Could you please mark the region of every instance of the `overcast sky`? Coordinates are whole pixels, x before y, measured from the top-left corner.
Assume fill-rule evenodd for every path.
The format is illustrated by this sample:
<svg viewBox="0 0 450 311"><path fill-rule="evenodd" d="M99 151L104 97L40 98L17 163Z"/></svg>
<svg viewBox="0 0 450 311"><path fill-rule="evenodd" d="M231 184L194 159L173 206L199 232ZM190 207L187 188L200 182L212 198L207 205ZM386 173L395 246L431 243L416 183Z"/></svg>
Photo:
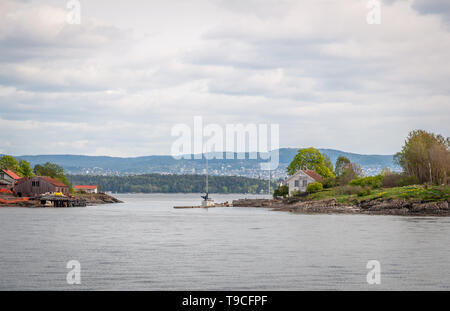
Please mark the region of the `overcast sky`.
<svg viewBox="0 0 450 311"><path fill-rule="evenodd" d="M203 116L205 123L216 123L223 126L228 123L278 123L280 127L280 146L285 147L321 147L368 154L389 154L399 151L408 131L419 128L450 136L450 0L385 0L381 6L381 25L370 25L366 23L367 0L314 1L286 0L188 0L141 1L81 0L81 25L67 24L66 0L17 1L0 0L0 154L73 154L129 156L169 154L173 140L170 129L177 123L192 124L194 115Z"/></svg>

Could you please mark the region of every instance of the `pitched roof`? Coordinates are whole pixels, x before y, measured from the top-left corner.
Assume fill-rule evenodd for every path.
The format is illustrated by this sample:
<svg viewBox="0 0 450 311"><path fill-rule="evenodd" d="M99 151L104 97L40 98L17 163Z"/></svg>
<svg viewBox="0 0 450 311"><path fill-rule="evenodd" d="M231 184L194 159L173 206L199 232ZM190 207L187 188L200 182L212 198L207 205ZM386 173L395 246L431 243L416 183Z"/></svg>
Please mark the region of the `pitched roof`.
<svg viewBox="0 0 450 311"><path fill-rule="evenodd" d="M76 185L75 184L74 189L97 189L97 185Z"/></svg>
<svg viewBox="0 0 450 311"><path fill-rule="evenodd" d="M19 176L14 172L10 170L4 169L3 170L4 174L5 173L12 178L16 180L20 179L21 177Z"/></svg>
<svg viewBox="0 0 450 311"><path fill-rule="evenodd" d="M24 178L21 178L17 180L16 181L15 183L16 185L28 180L30 178L26 177L22 177Z"/></svg>
<svg viewBox="0 0 450 311"><path fill-rule="evenodd" d="M304 170L303 172L312 178L318 181L322 180L322 177L314 171L310 170Z"/></svg>
<svg viewBox="0 0 450 311"><path fill-rule="evenodd" d="M58 180L52 178L47 176L38 176L38 178L40 178L54 185L54 186L61 187L66 187L68 186Z"/></svg>
<svg viewBox="0 0 450 311"><path fill-rule="evenodd" d="M318 174L315 172L311 170L298 170L296 173L288 177L285 181L286 182L288 181L299 174L301 172L307 175L313 179L317 181L323 180L322 179L322 177Z"/></svg>

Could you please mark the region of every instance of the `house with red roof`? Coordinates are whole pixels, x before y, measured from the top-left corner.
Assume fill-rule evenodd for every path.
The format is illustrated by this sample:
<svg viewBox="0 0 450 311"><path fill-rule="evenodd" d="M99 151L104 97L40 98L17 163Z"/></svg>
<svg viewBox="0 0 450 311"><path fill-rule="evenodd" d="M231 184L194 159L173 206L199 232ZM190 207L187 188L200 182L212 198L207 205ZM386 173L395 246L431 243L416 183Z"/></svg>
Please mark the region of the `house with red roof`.
<svg viewBox="0 0 450 311"><path fill-rule="evenodd" d="M16 181L14 189L15 193L19 196L30 197L36 196L47 193L62 193L66 195L69 194L69 187L65 184L53 178L46 176L37 176L29 178L22 178Z"/></svg>
<svg viewBox="0 0 450 311"><path fill-rule="evenodd" d="M308 185L315 182L319 182L323 179L320 175L315 172L311 170L299 170L294 174L289 177L285 180L285 184L288 185L289 189L289 194L291 195L292 193L297 191L304 192L306 191Z"/></svg>
<svg viewBox="0 0 450 311"><path fill-rule="evenodd" d="M0 188L4 188L9 189L13 187L15 182L21 178L20 176L19 176L14 172L10 170L4 169L2 170L0 170Z"/></svg>
<svg viewBox="0 0 450 311"><path fill-rule="evenodd" d="M73 187L76 192L96 193L98 193L98 186L96 185L76 185Z"/></svg>

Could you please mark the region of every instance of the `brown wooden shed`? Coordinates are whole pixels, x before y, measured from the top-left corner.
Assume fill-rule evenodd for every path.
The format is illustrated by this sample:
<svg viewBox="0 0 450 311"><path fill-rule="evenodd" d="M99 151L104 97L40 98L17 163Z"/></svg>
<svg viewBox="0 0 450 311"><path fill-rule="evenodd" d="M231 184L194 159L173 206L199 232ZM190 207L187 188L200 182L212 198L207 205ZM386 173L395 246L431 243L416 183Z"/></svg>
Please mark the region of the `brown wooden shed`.
<svg viewBox="0 0 450 311"><path fill-rule="evenodd" d="M15 185L15 192L18 196L31 197L40 195L46 193L62 192L64 194L69 194L69 187L63 183L55 179L45 176L36 176L31 178L23 178L17 181Z"/></svg>

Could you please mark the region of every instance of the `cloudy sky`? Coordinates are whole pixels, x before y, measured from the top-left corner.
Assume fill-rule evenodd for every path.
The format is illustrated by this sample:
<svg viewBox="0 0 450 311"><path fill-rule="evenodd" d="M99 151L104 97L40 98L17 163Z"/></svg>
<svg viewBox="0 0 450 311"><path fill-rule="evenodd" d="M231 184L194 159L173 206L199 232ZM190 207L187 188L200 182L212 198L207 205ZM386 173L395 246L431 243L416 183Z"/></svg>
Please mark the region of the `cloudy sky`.
<svg viewBox="0 0 450 311"><path fill-rule="evenodd" d="M409 130L420 128L450 136L450 0L389 0L381 3L381 24L369 25L366 20L367 0L324 1L277 0L187 0L141 1L81 0L81 25L67 23L67 0L0 0L0 154L73 154L131 156L171 153L171 128L178 123L192 124L194 116L203 116L204 122L224 126L228 123L278 123L280 127L280 146L285 147L323 147L368 154L387 154L397 152Z"/></svg>

